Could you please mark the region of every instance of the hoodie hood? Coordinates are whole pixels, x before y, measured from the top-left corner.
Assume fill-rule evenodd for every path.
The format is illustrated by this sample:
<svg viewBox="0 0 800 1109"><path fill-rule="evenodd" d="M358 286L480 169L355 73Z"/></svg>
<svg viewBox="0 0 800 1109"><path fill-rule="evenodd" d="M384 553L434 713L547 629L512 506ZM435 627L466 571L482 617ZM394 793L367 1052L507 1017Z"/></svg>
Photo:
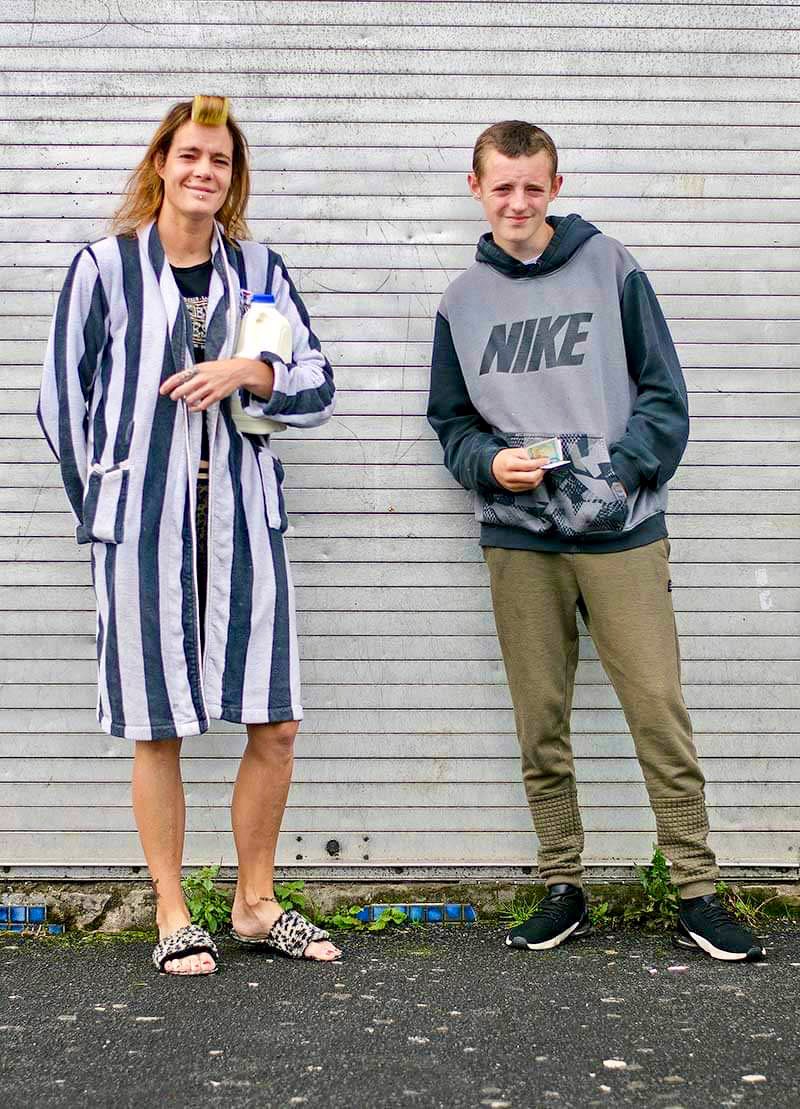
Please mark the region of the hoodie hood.
<svg viewBox="0 0 800 1109"><path fill-rule="evenodd" d="M554 271L567 262L583 243L593 236L601 233L598 228L574 213L566 216L547 216L546 221L555 231L547 247L536 263L525 264L512 257L496 244L491 233L484 234L479 240L476 253L476 260L488 265L505 276L512 278L533 278Z"/></svg>

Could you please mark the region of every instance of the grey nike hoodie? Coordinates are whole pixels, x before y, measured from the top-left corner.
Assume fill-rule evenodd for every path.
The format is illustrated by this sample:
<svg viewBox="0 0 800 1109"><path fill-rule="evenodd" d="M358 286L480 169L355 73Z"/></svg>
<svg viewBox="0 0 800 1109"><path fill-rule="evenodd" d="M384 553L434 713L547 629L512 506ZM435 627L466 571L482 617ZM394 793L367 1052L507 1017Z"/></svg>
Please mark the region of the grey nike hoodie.
<svg viewBox="0 0 800 1109"><path fill-rule="evenodd" d="M685 383L672 340L652 286L636 261L623 246L577 215L547 218L555 233L538 261L527 265L506 254L487 233L479 240L475 263L447 288L437 314L427 417L443 445L445 464L462 486L474 492L482 545L543 550L611 552L643 545L665 536L666 483L675 471L687 443L689 422ZM541 486L533 492L512 494L497 484L490 469L497 451L558 436L567 465L548 471Z"/></svg>

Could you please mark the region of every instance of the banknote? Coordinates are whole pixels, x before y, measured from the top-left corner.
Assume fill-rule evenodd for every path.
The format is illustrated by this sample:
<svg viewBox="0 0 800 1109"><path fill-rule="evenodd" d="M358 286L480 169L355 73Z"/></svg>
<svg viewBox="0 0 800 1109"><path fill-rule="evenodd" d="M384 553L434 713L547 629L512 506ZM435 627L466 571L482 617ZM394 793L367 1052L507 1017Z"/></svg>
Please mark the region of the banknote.
<svg viewBox="0 0 800 1109"><path fill-rule="evenodd" d="M560 439L556 437L552 437L527 445L526 450L530 458L535 459L545 458L549 461L542 469L550 469L568 464L567 460L564 459Z"/></svg>

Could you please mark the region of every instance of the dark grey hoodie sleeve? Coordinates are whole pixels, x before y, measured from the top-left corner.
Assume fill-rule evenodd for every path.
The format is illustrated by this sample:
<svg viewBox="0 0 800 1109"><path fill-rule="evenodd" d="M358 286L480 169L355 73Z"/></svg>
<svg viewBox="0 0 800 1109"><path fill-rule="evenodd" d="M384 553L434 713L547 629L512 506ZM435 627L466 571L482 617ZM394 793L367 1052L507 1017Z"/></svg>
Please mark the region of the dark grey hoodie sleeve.
<svg viewBox="0 0 800 1109"><path fill-rule="evenodd" d="M642 485L659 487L671 478L678 466L688 441L689 423L686 386L674 345L656 295L644 273L638 270L630 273L624 283L621 300L621 311L628 370L637 387L637 396L623 436L610 447L610 457L615 472L629 494Z"/></svg>
<svg viewBox="0 0 800 1109"><path fill-rule="evenodd" d="M430 389L427 416L443 447L445 465L459 483L468 490L496 492L502 488L491 475L491 467L494 456L508 445L506 441L494 434L472 405L464 380L448 320L439 311L435 322Z"/></svg>

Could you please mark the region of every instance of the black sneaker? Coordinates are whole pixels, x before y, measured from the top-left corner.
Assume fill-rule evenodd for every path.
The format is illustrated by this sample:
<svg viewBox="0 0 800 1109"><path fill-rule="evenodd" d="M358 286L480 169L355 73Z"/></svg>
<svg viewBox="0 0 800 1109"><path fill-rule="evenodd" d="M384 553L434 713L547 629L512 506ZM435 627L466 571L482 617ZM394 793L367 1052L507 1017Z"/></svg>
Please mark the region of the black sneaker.
<svg viewBox="0 0 800 1109"><path fill-rule="evenodd" d="M681 900L679 912L678 927L674 940L677 946L702 950L713 958L728 961L761 961L767 956L761 941L737 922L720 901L716 893L703 896Z"/></svg>
<svg viewBox="0 0 800 1109"><path fill-rule="evenodd" d="M582 889L570 884L558 884L549 887L546 896L539 904L533 917L511 930L506 937L506 945L515 948L534 950L544 950L556 947L567 940L587 935L591 930L585 897Z"/></svg>

